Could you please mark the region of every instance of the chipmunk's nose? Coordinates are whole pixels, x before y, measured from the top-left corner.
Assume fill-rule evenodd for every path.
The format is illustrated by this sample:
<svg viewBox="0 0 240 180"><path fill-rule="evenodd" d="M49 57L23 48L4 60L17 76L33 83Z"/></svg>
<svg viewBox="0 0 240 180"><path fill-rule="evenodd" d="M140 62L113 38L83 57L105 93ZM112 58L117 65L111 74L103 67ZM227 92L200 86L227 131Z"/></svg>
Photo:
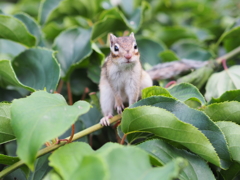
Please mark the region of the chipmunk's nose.
<svg viewBox="0 0 240 180"><path fill-rule="evenodd" d="M130 58L131 60L132 55L130 54L125 54L124 57L129 60Z"/></svg>

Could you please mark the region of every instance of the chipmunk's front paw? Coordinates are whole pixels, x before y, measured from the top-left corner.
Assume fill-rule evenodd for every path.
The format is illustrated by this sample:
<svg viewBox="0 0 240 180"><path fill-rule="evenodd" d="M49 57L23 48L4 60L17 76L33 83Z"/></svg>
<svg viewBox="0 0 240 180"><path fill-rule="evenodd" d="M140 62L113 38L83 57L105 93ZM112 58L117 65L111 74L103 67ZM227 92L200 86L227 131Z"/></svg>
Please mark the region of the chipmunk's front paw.
<svg viewBox="0 0 240 180"><path fill-rule="evenodd" d="M118 114L122 114L123 108L124 110L124 105L123 104L121 105L116 105L115 107Z"/></svg>
<svg viewBox="0 0 240 180"><path fill-rule="evenodd" d="M110 121L108 120L114 116L111 115L107 115L109 116L105 116L100 120L100 124L103 126L110 126Z"/></svg>

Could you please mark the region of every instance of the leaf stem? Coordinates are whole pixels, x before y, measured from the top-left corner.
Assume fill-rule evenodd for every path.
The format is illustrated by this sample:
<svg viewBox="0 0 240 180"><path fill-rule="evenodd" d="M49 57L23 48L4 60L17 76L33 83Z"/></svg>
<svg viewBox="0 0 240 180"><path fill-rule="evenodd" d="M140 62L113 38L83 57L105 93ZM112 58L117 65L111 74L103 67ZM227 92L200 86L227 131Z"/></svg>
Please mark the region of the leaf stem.
<svg viewBox="0 0 240 180"><path fill-rule="evenodd" d="M227 70L228 68L226 63L226 59L224 59L223 58L222 63L224 70Z"/></svg>
<svg viewBox="0 0 240 180"><path fill-rule="evenodd" d="M104 127L100 124L97 124L75 134L73 138L73 141L83 137ZM66 144L68 142L62 142L62 140L59 144L55 144L45 148L41 150L37 153L37 158L42 156ZM4 177L5 176L16 169L25 164L24 163L21 159L20 161L19 161L3 170L0 173L0 178ZM121 117L120 115L116 115L110 119L110 123L116 122L117 121L121 119ZM68 140L71 138L69 137L65 138Z"/></svg>

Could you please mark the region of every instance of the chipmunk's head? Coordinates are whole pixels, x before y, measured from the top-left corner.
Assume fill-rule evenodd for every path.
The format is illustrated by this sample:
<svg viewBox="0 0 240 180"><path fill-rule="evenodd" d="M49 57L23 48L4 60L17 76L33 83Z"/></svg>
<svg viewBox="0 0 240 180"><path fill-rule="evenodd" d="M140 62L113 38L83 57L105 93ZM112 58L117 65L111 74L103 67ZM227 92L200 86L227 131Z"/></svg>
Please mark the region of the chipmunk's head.
<svg viewBox="0 0 240 180"><path fill-rule="evenodd" d="M139 61L140 54L139 54L137 45L136 40L134 36L134 33L131 33L129 36L125 37L117 37L112 34L110 34L110 45L111 55L114 62L118 64L132 64L138 61Z"/></svg>

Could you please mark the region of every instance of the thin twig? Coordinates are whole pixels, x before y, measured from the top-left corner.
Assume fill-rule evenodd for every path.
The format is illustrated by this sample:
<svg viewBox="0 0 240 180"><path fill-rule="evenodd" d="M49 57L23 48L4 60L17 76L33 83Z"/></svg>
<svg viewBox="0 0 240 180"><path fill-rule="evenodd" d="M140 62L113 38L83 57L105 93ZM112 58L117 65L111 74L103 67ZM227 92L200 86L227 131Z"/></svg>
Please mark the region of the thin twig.
<svg viewBox="0 0 240 180"><path fill-rule="evenodd" d="M81 100L83 100L87 97L86 96L89 92L89 88L87 87L85 87L84 92L81 98Z"/></svg>
<svg viewBox="0 0 240 180"><path fill-rule="evenodd" d="M73 138L73 142L74 141L85 136L94 132L104 127L100 124L96 124L82 131L75 134ZM60 142L59 144L55 144L45 148L41 150L37 153L37 158L42 156L52 151L57 149L62 146L66 144L66 142ZM0 178L4 177L5 176L16 169L24 165L24 162L21 160L3 170L0 173ZM121 119L121 117L120 115L116 115L110 119L110 123L113 123ZM64 138L68 140L69 140L70 137Z"/></svg>
<svg viewBox="0 0 240 180"><path fill-rule="evenodd" d="M63 85L63 80L61 78L57 89L57 93L59 93L60 95Z"/></svg>
<svg viewBox="0 0 240 180"><path fill-rule="evenodd" d="M127 134L124 134L124 135L120 143L121 144L123 145L125 141Z"/></svg>

